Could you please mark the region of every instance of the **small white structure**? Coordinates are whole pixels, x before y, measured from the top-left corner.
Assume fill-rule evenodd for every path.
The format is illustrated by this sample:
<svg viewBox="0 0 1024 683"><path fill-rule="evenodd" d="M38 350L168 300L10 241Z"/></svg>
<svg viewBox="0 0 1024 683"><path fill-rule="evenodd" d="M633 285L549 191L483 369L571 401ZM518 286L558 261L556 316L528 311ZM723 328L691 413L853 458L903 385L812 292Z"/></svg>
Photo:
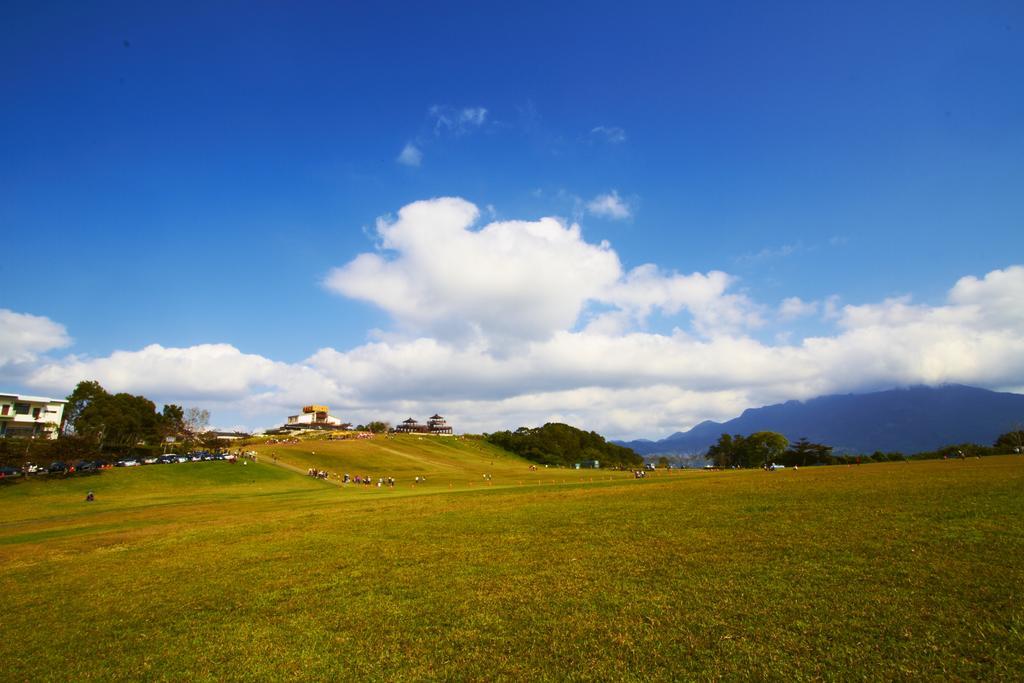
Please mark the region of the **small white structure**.
<svg viewBox="0 0 1024 683"><path fill-rule="evenodd" d="M241 432L217 431L208 432L220 440L234 441L247 438L251 435Z"/></svg>
<svg viewBox="0 0 1024 683"><path fill-rule="evenodd" d="M58 439L58 436L66 400L9 393L0 393L0 437L20 437Z"/></svg>

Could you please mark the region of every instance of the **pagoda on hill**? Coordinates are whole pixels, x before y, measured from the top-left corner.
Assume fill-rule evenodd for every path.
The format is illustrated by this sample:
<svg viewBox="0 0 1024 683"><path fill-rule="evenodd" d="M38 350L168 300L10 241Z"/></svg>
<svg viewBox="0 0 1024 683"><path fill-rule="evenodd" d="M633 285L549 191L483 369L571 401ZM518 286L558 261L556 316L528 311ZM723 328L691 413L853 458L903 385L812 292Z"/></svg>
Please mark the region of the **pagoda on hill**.
<svg viewBox="0 0 1024 683"><path fill-rule="evenodd" d="M453 435L453 428L447 424L445 420L442 416L436 414L428 419L427 426L429 433L443 435Z"/></svg>
<svg viewBox="0 0 1024 683"><path fill-rule="evenodd" d="M453 429L445 420L442 416L436 414L428 419L427 423L423 424L411 417L403 421L393 429L398 433L413 433L439 435L453 435Z"/></svg>

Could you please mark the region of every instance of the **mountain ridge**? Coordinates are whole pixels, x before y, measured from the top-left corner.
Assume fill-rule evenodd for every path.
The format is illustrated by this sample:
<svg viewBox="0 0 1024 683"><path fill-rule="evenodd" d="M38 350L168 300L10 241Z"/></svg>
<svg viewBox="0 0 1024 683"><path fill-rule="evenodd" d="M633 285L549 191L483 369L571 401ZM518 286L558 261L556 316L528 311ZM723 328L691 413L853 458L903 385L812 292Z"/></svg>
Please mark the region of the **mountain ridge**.
<svg viewBox="0 0 1024 683"><path fill-rule="evenodd" d="M875 451L911 453L934 450L943 446L960 443L990 444L1000 435L1024 424L1024 395L990 390L956 384L935 387L913 386L861 394L834 394L746 409L737 417L723 422L706 420L683 432L677 432L661 440L615 441L643 455L696 455L704 453L723 433L748 434L758 431L776 431L795 441L802 437L834 447L835 453L870 453Z"/></svg>

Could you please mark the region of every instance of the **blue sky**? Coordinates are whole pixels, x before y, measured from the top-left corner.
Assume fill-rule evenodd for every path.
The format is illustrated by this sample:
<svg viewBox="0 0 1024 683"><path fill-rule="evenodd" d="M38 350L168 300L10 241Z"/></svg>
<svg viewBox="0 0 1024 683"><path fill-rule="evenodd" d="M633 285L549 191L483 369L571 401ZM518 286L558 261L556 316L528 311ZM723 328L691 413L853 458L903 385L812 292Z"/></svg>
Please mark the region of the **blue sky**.
<svg viewBox="0 0 1024 683"><path fill-rule="evenodd" d="M13 390L64 395L79 378L177 403L210 407L220 425L269 426L302 402L329 402L345 419L448 413L468 429L494 429L561 418L617 436L658 436L767 401L920 382L960 381L1013 391L1024 387L1019 270L1024 250L1024 11L1018 3L593 3L584 8L540 4L350 7L345 3L14 3L6 4L0 24L0 226L11 241L0 268L5 287L0 384ZM398 211L414 202L428 202L389 247L378 223L402 226ZM545 232L548 247L520 241L545 216L561 219L564 232ZM477 218L459 229L461 208L428 201L455 196L477 207ZM493 221L524 221L502 237L468 239ZM500 306L530 334L510 334L492 313ZM436 260L411 235L436 232ZM350 267L361 254L382 259L386 269ZM581 264L602 246L614 258L594 268Z"/></svg>

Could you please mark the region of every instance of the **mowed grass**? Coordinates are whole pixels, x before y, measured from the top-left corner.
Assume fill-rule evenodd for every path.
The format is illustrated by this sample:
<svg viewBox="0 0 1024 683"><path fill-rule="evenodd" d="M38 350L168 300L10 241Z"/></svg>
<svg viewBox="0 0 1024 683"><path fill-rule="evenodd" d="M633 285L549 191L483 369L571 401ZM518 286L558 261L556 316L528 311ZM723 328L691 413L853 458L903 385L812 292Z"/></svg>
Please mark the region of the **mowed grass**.
<svg viewBox="0 0 1024 683"><path fill-rule="evenodd" d="M469 490L405 496L358 496L266 464L240 466L219 462L116 470L89 481L25 482L0 488L1 677L10 680L456 679L461 680L661 679L725 678L919 680L959 679L1020 680L1024 675L1024 458L996 457L979 460L889 464L763 472L688 472L652 479ZM89 487L98 493L92 506L80 501Z"/></svg>
<svg viewBox="0 0 1024 683"><path fill-rule="evenodd" d="M604 470L590 470L537 466L536 470L529 469L532 463L480 439L473 438L409 435L377 436L372 439L320 440L301 441L296 444L268 444L244 448L256 451L263 461L284 463L304 472L310 468L330 472L330 481L337 481L344 475L378 478L394 477L397 485L384 493L407 493L414 485L418 492L458 490L467 488L525 486L614 481L633 477L631 472ZM366 487L349 486L349 491L366 493ZM422 477L418 485L415 477Z"/></svg>

